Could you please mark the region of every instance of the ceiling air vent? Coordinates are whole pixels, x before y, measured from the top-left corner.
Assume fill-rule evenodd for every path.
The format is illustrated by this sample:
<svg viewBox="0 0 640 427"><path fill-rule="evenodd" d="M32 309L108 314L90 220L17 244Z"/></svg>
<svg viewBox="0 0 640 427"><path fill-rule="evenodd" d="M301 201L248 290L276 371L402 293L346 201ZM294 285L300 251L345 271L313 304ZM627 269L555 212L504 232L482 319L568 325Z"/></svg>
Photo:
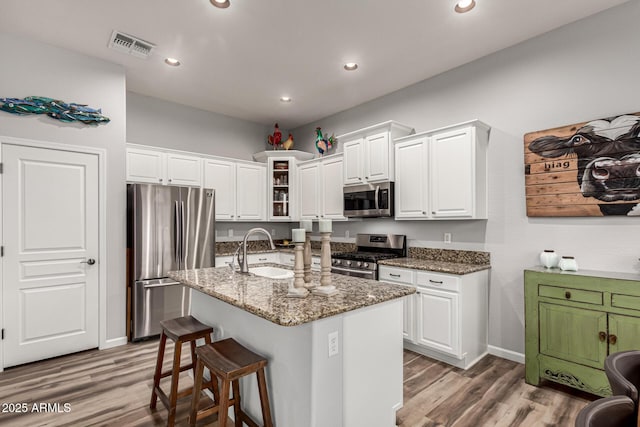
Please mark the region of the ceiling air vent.
<svg viewBox="0 0 640 427"><path fill-rule="evenodd" d="M110 38L109 47L116 50L141 58L146 58L150 56L155 45L136 37L120 32L114 30Z"/></svg>

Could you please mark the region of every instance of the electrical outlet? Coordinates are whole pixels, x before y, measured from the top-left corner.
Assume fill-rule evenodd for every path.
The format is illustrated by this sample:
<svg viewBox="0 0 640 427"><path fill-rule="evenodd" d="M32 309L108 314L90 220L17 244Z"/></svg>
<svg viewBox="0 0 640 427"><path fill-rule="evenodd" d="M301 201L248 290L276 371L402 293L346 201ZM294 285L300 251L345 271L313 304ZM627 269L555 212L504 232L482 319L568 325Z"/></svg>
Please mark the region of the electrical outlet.
<svg viewBox="0 0 640 427"><path fill-rule="evenodd" d="M271 229L271 236L274 237L276 236L276 231L275 229Z"/></svg>
<svg viewBox="0 0 640 427"><path fill-rule="evenodd" d="M331 357L337 355L339 352L338 336L338 331L335 331L328 334L328 356Z"/></svg>
<svg viewBox="0 0 640 427"><path fill-rule="evenodd" d="M452 234L450 233L444 233L444 240L443 238L444 243L451 243L452 241Z"/></svg>
<svg viewBox="0 0 640 427"><path fill-rule="evenodd" d="M346 230L345 233L345 238L346 238L348 239L350 235L349 230Z"/></svg>
<svg viewBox="0 0 640 427"><path fill-rule="evenodd" d="M228 229L228 237L233 237L233 229Z"/></svg>

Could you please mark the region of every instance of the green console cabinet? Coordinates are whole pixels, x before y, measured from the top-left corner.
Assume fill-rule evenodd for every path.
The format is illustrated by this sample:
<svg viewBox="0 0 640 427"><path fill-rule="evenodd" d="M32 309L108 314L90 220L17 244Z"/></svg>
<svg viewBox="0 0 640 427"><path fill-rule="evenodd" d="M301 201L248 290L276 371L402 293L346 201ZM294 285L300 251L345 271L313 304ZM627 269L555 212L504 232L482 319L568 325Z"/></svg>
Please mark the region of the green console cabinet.
<svg viewBox="0 0 640 427"><path fill-rule="evenodd" d="M612 394L604 371L604 360L609 353L640 348L640 274L593 271L565 272L560 270L534 267L524 271L525 285L525 348L526 382L536 386L544 379L567 385L600 396L606 396Z"/></svg>

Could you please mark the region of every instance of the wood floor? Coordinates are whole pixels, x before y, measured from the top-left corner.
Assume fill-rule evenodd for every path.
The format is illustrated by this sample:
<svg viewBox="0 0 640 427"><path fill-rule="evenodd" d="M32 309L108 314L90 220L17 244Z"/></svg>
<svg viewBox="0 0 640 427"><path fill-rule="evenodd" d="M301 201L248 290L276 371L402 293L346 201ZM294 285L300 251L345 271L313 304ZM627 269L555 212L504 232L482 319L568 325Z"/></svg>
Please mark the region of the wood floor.
<svg viewBox="0 0 640 427"><path fill-rule="evenodd" d="M7 369L0 376L0 426L164 426L167 412L159 401L157 410L151 411L148 406L151 392L152 376L158 344L157 340L101 351L90 351ZM491 356L486 357L470 370L464 371L405 350L404 359L404 406L398 413L398 427L438 426L572 426L577 413L593 396L558 387L532 387L523 382L525 366ZM186 426L190 399L184 399L178 405L177 425ZM10 404L26 403L27 413L18 413ZM181 386L191 386L192 382L186 371L180 378ZM199 426L217 426L214 417L200 422ZM168 345L165 363L168 369L172 353ZM201 399L203 405L209 404L208 399Z"/></svg>

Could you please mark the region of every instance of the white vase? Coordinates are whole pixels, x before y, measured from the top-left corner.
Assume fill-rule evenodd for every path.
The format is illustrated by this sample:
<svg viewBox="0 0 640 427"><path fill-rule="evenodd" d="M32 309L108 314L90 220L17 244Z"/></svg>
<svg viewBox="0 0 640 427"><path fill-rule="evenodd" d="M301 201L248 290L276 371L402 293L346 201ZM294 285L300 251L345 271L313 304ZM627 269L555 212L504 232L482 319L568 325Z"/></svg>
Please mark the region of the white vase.
<svg viewBox="0 0 640 427"><path fill-rule="evenodd" d="M559 266L561 270L566 271L577 271L578 269L577 263L574 257L570 256L563 256L559 263Z"/></svg>
<svg viewBox="0 0 640 427"><path fill-rule="evenodd" d="M540 261L542 265L546 268L552 268L557 267L559 262L560 258L558 254L556 254L554 250L544 250L540 255Z"/></svg>

